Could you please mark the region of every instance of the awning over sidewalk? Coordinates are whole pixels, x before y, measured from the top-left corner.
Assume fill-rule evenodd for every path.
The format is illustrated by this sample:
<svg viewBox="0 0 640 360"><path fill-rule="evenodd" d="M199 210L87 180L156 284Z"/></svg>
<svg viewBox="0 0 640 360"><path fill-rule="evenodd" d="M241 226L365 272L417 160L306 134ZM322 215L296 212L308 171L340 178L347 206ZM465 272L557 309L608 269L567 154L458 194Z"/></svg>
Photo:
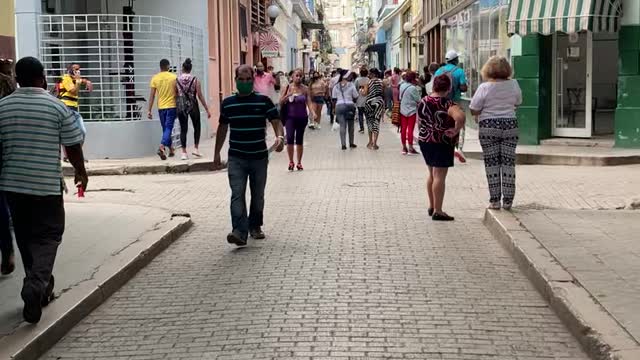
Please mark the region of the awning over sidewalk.
<svg viewBox="0 0 640 360"><path fill-rule="evenodd" d="M375 44L372 44L368 46L365 50L365 52L375 52L386 51L386 43L379 43Z"/></svg>
<svg viewBox="0 0 640 360"><path fill-rule="evenodd" d="M621 0L511 0L508 23L508 33L523 35L533 33L538 33L547 35L556 32L572 33L587 30L594 32L616 32L619 28L621 13Z"/></svg>

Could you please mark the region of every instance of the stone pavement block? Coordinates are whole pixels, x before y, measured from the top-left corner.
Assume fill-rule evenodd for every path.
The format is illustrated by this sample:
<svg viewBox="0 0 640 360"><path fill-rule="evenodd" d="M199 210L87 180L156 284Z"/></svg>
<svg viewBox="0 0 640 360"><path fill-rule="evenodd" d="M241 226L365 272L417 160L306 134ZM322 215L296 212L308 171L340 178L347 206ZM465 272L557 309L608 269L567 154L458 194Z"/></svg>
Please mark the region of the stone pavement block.
<svg viewBox="0 0 640 360"><path fill-rule="evenodd" d="M96 177L91 180L93 188L126 188L132 192L97 192L91 195L104 202L153 206L191 213L194 228L153 261L45 355L44 359L69 358L91 345L94 356L123 349L130 344L124 331L173 346L160 355L179 360L188 349L196 349L185 358L220 358L227 356L266 358L296 358L296 351L346 355L351 352L364 358L505 359L535 358L586 359L586 354L506 252L481 223L488 196L482 163L472 160L466 165L456 164L448 177L445 207L458 219L452 224L436 224L427 218L424 185L427 171L422 158L400 156L397 136L388 128L383 128L380 152L364 149L365 137L357 134L358 150L341 151L337 146L337 134L325 129L307 134L303 172L288 173L286 155L276 153L270 163L266 199L265 227L268 237L263 241L251 241L246 249L234 249L223 238L230 229L228 181L226 173L170 174L152 176ZM606 174L587 168L519 167L516 205L525 208L549 208L618 207L635 187L628 174L639 174L639 166L609 168ZM188 336L196 323L209 340L203 347L186 347L200 338ZM485 344L494 346L465 356ZM224 346L240 346L232 352L225 352ZM84 339L79 347L70 346L78 338ZM376 349L383 347L382 351L362 351L368 347Z"/></svg>

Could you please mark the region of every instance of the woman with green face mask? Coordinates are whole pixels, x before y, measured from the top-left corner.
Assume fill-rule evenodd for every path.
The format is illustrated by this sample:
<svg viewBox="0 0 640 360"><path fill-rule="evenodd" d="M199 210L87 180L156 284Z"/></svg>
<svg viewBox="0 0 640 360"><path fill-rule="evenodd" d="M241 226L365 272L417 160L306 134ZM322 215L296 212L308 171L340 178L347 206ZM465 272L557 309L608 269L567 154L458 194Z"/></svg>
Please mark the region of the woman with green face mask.
<svg viewBox="0 0 640 360"><path fill-rule="evenodd" d="M303 76L303 69L298 69L293 72L292 82L282 94L280 100L280 106L287 109L283 113L286 130L287 144L287 151L290 162L288 167L289 171L293 171L295 166L298 170L304 170L301 163L303 154L303 144L304 132L308 122L309 114L313 114L314 118L316 117L312 107L311 98L307 87L302 84ZM297 166L294 162L294 145L297 158Z"/></svg>

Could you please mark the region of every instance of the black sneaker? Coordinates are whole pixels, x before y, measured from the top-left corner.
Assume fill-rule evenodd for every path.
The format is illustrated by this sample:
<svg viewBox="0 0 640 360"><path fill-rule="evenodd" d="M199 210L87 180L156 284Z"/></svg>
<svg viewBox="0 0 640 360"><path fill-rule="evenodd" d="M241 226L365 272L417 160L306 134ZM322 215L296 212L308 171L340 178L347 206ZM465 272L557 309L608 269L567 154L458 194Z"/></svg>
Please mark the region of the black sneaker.
<svg viewBox="0 0 640 360"><path fill-rule="evenodd" d="M346 150L347 148L344 144L341 148L342 150Z"/></svg>
<svg viewBox="0 0 640 360"><path fill-rule="evenodd" d="M52 275L49 282L43 298L42 299L41 303L42 307L44 307L48 306L50 302L52 302L55 298L53 292L55 282L54 280L54 276Z"/></svg>
<svg viewBox="0 0 640 360"><path fill-rule="evenodd" d="M434 209L432 208L428 208L428 214L431 218L434 214Z"/></svg>
<svg viewBox="0 0 640 360"><path fill-rule="evenodd" d="M349 147L353 149L353 148L357 148L357 145L355 144L350 144Z"/></svg>
<svg viewBox="0 0 640 360"><path fill-rule="evenodd" d="M365 130L364 132L364 129L360 129L359 132L360 134L364 134Z"/></svg>
<svg viewBox="0 0 640 360"><path fill-rule="evenodd" d="M42 314L42 295L38 292L31 286L25 285L21 292L21 297L24 302L23 317L26 322L33 324L37 323L40 321Z"/></svg>
<svg viewBox="0 0 640 360"><path fill-rule="evenodd" d="M265 239L266 237L265 233L260 229L262 228L255 228L257 229L250 230L250 235L253 239L262 240L260 239Z"/></svg>
<svg viewBox="0 0 640 360"><path fill-rule="evenodd" d="M243 238L236 233L232 232L227 235L227 239L228 243L233 244L234 244L240 247L248 245L247 244L247 240Z"/></svg>
<svg viewBox="0 0 640 360"><path fill-rule="evenodd" d="M434 213L432 217L432 220L435 221L454 221L454 217L447 215L449 214L443 213Z"/></svg>

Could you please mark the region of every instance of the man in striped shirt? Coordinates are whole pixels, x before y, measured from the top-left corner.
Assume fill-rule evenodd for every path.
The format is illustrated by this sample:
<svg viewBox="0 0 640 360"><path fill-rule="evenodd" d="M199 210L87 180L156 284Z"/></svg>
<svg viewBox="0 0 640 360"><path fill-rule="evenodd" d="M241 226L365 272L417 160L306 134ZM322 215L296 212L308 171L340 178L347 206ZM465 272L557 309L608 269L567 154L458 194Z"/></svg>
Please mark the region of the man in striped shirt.
<svg viewBox="0 0 640 360"><path fill-rule="evenodd" d="M284 147L283 129L277 109L269 97L254 92L254 71L249 65L241 65L236 70L236 78L237 94L226 98L221 105L220 123L217 131L214 161L214 167L221 167L220 152L225 141L228 129L230 128L228 166L228 176L232 193L231 200L231 214L233 231L227 235L227 241L238 246L246 246L249 233L253 239L264 239L265 236L261 229L263 224L264 192L267 178L268 152L266 141L266 121L270 121L277 137L274 147L276 152L281 152ZM251 193L250 213L248 217L245 197L247 182L249 182Z"/></svg>
<svg viewBox="0 0 640 360"><path fill-rule="evenodd" d="M0 100L0 145L1 155L0 190L6 198L11 212L16 239L25 269L25 277L21 294L24 303L23 316L27 322L36 323L40 320L42 309L51 300L53 288L52 271L58 247L62 239L65 223L65 217L62 193L64 188L60 158L60 147L65 146L70 161L76 170L75 183L86 189L87 179L81 145L83 136L74 116L66 106L48 93L43 65L34 57L26 57L17 62L15 69L19 88L11 95Z"/></svg>

